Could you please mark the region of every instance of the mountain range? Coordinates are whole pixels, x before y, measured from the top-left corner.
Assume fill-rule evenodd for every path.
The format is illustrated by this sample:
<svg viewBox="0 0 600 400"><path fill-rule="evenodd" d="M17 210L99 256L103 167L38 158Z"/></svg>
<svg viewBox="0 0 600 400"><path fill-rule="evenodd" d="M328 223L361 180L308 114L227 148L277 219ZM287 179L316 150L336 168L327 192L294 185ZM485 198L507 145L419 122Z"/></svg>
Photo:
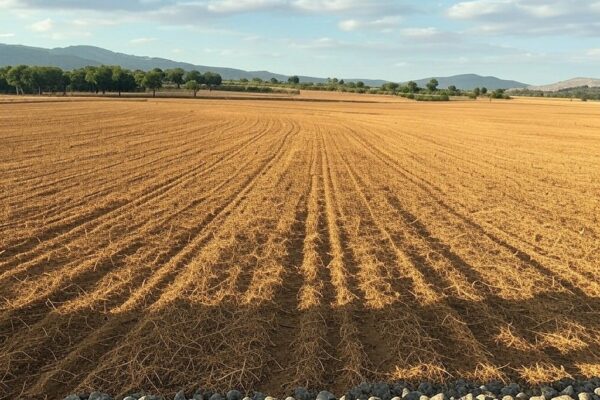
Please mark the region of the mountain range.
<svg viewBox="0 0 600 400"><path fill-rule="evenodd" d="M538 90L548 92L553 92L565 89L575 88L587 86L590 87L600 87L600 79L588 78L574 78L569 80L558 82L553 84L538 86L529 86L528 89L533 90Z"/></svg>
<svg viewBox="0 0 600 400"><path fill-rule="evenodd" d="M56 66L68 70L87 66L110 65L119 65L125 68L147 70L154 68L168 69L173 68L193 69L203 72L212 71L220 74L225 79L251 79L256 77L265 80L273 78L286 81L290 76L266 71L247 71L239 69L201 65L175 61L169 59L131 55L112 51L98 47L81 45L49 49L29 46L0 44L0 66L27 64L25 65ZM460 89L468 90L477 87L485 87L489 89L510 88L526 88L528 84L510 80L504 80L490 76L482 76L474 74L466 74L447 77L437 77L440 89L453 85ZM376 79L351 79L343 78L348 82L361 80L368 86L382 86L387 81ZM299 76L301 82L325 83L328 79L319 77ZM422 87L433 78L426 78L415 81Z"/></svg>

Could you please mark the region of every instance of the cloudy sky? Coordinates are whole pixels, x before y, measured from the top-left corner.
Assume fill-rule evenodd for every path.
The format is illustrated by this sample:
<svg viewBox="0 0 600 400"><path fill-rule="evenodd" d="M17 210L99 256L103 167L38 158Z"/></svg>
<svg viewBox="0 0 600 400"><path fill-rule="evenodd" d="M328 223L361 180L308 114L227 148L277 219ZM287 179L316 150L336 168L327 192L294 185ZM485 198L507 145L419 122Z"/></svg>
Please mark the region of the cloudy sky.
<svg viewBox="0 0 600 400"><path fill-rule="evenodd" d="M159 56L198 64L327 77L378 78L397 81L472 72L537 84L547 83L579 76L600 77L600 0L263 0L0 0L0 43L19 44L44 47L60 47L77 44L87 44L136 55Z"/></svg>

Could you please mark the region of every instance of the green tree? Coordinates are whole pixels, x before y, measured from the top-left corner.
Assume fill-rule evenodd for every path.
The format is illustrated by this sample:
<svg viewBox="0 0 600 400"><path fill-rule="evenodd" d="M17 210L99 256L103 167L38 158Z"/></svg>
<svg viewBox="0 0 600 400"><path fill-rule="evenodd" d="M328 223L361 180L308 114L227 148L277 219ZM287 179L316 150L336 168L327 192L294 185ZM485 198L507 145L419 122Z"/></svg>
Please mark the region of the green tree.
<svg viewBox="0 0 600 400"><path fill-rule="evenodd" d="M457 93L458 90L456 86L455 85L452 85L448 86L448 93L449 91L452 95L453 94Z"/></svg>
<svg viewBox="0 0 600 400"><path fill-rule="evenodd" d="M439 84L438 80L434 78L429 81L426 86L427 88L430 92L436 92L439 85Z"/></svg>
<svg viewBox="0 0 600 400"><path fill-rule="evenodd" d="M481 93L481 89L478 87L476 87L473 91L474 96L479 97Z"/></svg>
<svg viewBox="0 0 600 400"><path fill-rule="evenodd" d="M133 72L134 79L136 83L136 86L140 88L144 88L144 80L146 73L145 71L141 70L138 69Z"/></svg>
<svg viewBox="0 0 600 400"><path fill-rule="evenodd" d="M193 80L188 80L185 84L185 88L192 91L193 92L193 96L196 97L198 90L199 92L200 87L199 83L197 81Z"/></svg>
<svg viewBox="0 0 600 400"><path fill-rule="evenodd" d="M482 87L481 90L481 94L484 95L488 93L488 89L486 87Z"/></svg>
<svg viewBox="0 0 600 400"><path fill-rule="evenodd" d="M9 66L4 67L0 68L0 92L7 93L11 91L15 89L10 85L9 84L7 79L8 71L12 68Z"/></svg>
<svg viewBox="0 0 600 400"><path fill-rule="evenodd" d="M69 86L71 91L81 91L88 90L89 86L86 80L86 71L83 69L76 69L68 72L70 80L70 84Z"/></svg>
<svg viewBox="0 0 600 400"><path fill-rule="evenodd" d="M173 68L175 69L170 69L166 71L166 79L171 82L175 84L176 84L178 89L180 88L180 85L184 83L184 79L185 71L181 68Z"/></svg>
<svg viewBox="0 0 600 400"><path fill-rule="evenodd" d="M274 78L274 77L270 79L270 82L273 84L278 84L280 83L277 78Z"/></svg>
<svg viewBox="0 0 600 400"><path fill-rule="evenodd" d="M363 88L365 87L365 83L361 81L357 81L359 82L356 82L356 87L359 88Z"/></svg>
<svg viewBox="0 0 600 400"><path fill-rule="evenodd" d="M258 83L262 83L263 81L262 79L258 77L254 77L253 79L252 77L252 82Z"/></svg>
<svg viewBox="0 0 600 400"><path fill-rule="evenodd" d="M156 94L156 90L162 87L162 73L158 71L153 70L146 73L142 82L144 87L148 89L152 90L154 98Z"/></svg>
<svg viewBox="0 0 600 400"><path fill-rule="evenodd" d="M116 92L117 91L119 96L121 96L121 92L126 91L131 91L135 89L137 85L136 80L133 74L129 70L123 69L119 66L115 66L112 70L112 86Z"/></svg>
<svg viewBox="0 0 600 400"><path fill-rule="evenodd" d="M213 86L217 86L221 85L222 81L222 78L220 74L211 72L209 71L204 74L204 79L206 84Z"/></svg>
<svg viewBox="0 0 600 400"><path fill-rule="evenodd" d="M26 65L19 65L17 66L11 67L6 76L7 83L15 88L17 95L19 94L19 90L24 95L23 88L25 85L25 78L26 72L28 68Z"/></svg>
<svg viewBox="0 0 600 400"><path fill-rule="evenodd" d="M288 83L295 84L299 84L300 80L298 76L292 76L288 78Z"/></svg>
<svg viewBox="0 0 600 400"><path fill-rule="evenodd" d="M409 81L406 86L407 86L409 92L412 93L417 93L419 90L418 84L417 83L413 81Z"/></svg>

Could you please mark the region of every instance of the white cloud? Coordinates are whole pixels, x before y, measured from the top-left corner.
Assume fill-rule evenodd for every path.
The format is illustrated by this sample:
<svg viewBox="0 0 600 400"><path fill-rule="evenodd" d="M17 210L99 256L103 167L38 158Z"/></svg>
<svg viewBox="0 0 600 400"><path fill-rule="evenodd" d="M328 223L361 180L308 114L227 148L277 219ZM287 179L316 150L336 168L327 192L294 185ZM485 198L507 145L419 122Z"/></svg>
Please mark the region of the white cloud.
<svg viewBox="0 0 600 400"><path fill-rule="evenodd" d="M0 33L0 38L8 38L13 37L16 35L13 33Z"/></svg>
<svg viewBox="0 0 600 400"><path fill-rule="evenodd" d="M530 35L577 35L600 36L600 2L591 2L587 0L471 0L460 2L449 7L446 13L448 17L472 22L474 25L472 31L491 34Z"/></svg>
<svg viewBox="0 0 600 400"><path fill-rule="evenodd" d="M46 19L36 22L30 25L30 27L33 31L42 33L50 31L54 28L54 24L52 20L53 19L47 18Z"/></svg>
<svg viewBox="0 0 600 400"><path fill-rule="evenodd" d="M402 16L387 16L372 20L364 20L350 19L341 21L338 25L339 28L344 31L352 31L362 29L372 29L384 31L389 31L396 27L400 24L402 20Z"/></svg>
<svg viewBox="0 0 600 400"><path fill-rule="evenodd" d="M131 44L140 45L146 44L157 41L157 38L143 37L139 38L132 39L129 41Z"/></svg>

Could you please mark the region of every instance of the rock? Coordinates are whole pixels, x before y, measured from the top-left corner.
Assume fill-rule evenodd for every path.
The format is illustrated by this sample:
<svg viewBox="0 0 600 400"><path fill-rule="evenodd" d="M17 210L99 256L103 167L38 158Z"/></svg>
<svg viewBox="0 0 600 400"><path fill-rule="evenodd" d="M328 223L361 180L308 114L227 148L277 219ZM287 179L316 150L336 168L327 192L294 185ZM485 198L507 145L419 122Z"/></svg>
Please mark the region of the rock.
<svg viewBox="0 0 600 400"><path fill-rule="evenodd" d="M419 399L420 400L430 400L428 396L424 395L421 395Z"/></svg>
<svg viewBox="0 0 600 400"><path fill-rule="evenodd" d="M401 397L396 396L391 399L392 400L402 400Z"/></svg>
<svg viewBox="0 0 600 400"><path fill-rule="evenodd" d="M578 394L578 400L592 400L592 395L589 393L583 392Z"/></svg>
<svg viewBox="0 0 600 400"><path fill-rule="evenodd" d="M382 400L378 397L372 396L367 400Z"/></svg>
<svg viewBox="0 0 600 400"><path fill-rule="evenodd" d="M130 396L125 397L123 400L139 400L135 398L136 397Z"/></svg>
<svg viewBox="0 0 600 400"><path fill-rule="evenodd" d="M407 400L419 400L422 395L422 393L418 391L412 391L414 392L410 392L402 399Z"/></svg>
<svg viewBox="0 0 600 400"><path fill-rule="evenodd" d="M466 395L460 398L460 400L474 400L474 395L471 393L467 393Z"/></svg>
<svg viewBox="0 0 600 400"><path fill-rule="evenodd" d="M545 400L545 397L543 396L533 396L528 400Z"/></svg>
<svg viewBox="0 0 600 400"><path fill-rule="evenodd" d="M404 398L410 394L412 392L407 388L403 388L401 395L402 398Z"/></svg>
<svg viewBox="0 0 600 400"><path fill-rule="evenodd" d="M288 397L287 396L285 400L295 400L293 397L289 396Z"/></svg>
<svg viewBox="0 0 600 400"><path fill-rule="evenodd" d="M68 396L63 399L65 400L81 400L79 396L77 395L71 394L73 395L68 395Z"/></svg>
<svg viewBox="0 0 600 400"><path fill-rule="evenodd" d="M446 397L444 393L439 393L430 398L430 400L446 400Z"/></svg>
<svg viewBox="0 0 600 400"><path fill-rule="evenodd" d="M302 387L297 387L294 392L294 396L296 400L310 400L311 396L307 389Z"/></svg>
<svg viewBox="0 0 600 400"><path fill-rule="evenodd" d="M165 399L161 396L149 395L145 395L138 399L141 400L163 400Z"/></svg>
<svg viewBox="0 0 600 400"><path fill-rule="evenodd" d="M516 396L517 399L520 400L528 400L529 398L529 396L523 392L519 392Z"/></svg>
<svg viewBox="0 0 600 400"><path fill-rule="evenodd" d="M391 400L392 395L391 394L389 385L385 383L375 383L372 387L372 391L370 392L374 395L373 396L377 397L382 400Z"/></svg>
<svg viewBox="0 0 600 400"><path fill-rule="evenodd" d="M242 398L242 394L237 390L229 390L231 391L227 392L226 397L227 400L239 400Z"/></svg>
<svg viewBox="0 0 600 400"><path fill-rule="evenodd" d="M418 386L417 391L418 391L427 396L431 396L435 394L435 391L433 387L430 383L426 382L423 382Z"/></svg>
<svg viewBox="0 0 600 400"><path fill-rule="evenodd" d="M561 395L556 397L555 397L551 400L572 400L574 399L570 396L566 395Z"/></svg>
<svg viewBox="0 0 600 400"><path fill-rule="evenodd" d="M554 388L547 386L543 386L540 388L542 397L543 397L547 400L553 399L553 398L557 397L558 393Z"/></svg>
<svg viewBox="0 0 600 400"><path fill-rule="evenodd" d="M276 399L275 398L271 396L267 396L266 398L265 396L265 400L278 400Z"/></svg>
<svg viewBox="0 0 600 400"><path fill-rule="evenodd" d="M478 400L494 400L494 397L490 396L487 395L482 393L482 394L477 395L476 398Z"/></svg>
<svg viewBox="0 0 600 400"><path fill-rule="evenodd" d="M344 395L342 396L341 396L339 400L346 400L346 396Z"/></svg>
<svg viewBox="0 0 600 400"><path fill-rule="evenodd" d="M335 395L327 391L322 391L318 393L316 397L316 400L334 400L336 399Z"/></svg>
<svg viewBox="0 0 600 400"><path fill-rule="evenodd" d="M251 398L247 396L246 396L241 400L252 400L252 398Z"/></svg>
<svg viewBox="0 0 600 400"><path fill-rule="evenodd" d="M600 387L598 387L594 390L594 394L598 396L600 396Z"/></svg>
<svg viewBox="0 0 600 400"><path fill-rule="evenodd" d="M255 392L253 398L253 400L264 400L266 399L266 395L261 392ZM217 400L212 398L209 400Z"/></svg>
<svg viewBox="0 0 600 400"><path fill-rule="evenodd" d="M175 396L174 395L174 400L187 400L187 399L183 390L179 390L181 391L177 392Z"/></svg>
<svg viewBox="0 0 600 400"><path fill-rule="evenodd" d="M486 386L487 391L497 396L499 396L504 386L502 382L498 381L490 381Z"/></svg>
<svg viewBox="0 0 600 400"><path fill-rule="evenodd" d="M209 398L209 400L223 400L223 398L219 393L216 393L212 394Z"/></svg>
<svg viewBox="0 0 600 400"><path fill-rule="evenodd" d="M512 383L500 389L500 393L499 394L506 396L517 396L520 391L520 387L517 383Z"/></svg>
<svg viewBox="0 0 600 400"><path fill-rule="evenodd" d="M364 394L370 394L371 392L372 387L371 386L369 383L363 382L358 387L359 390Z"/></svg>
<svg viewBox="0 0 600 400"><path fill-rule="evenodd" d="M506 395L502 397L502 400L514 400L514 397L510 395Z"/></svg>
<svg viewBox="0 0 600 400"><path fill-rule="evenodd" d="M202 393L201 389L197 389L192 398L192 400L204 400L204 397Z"/></svg>
<svg viewBox="0 0 600 400"><path fill-rule="evenodd" d="M562 395L566 395L572 397L575 395L575 391L572 385L568 385L567 387L563 389L560 393Z"/></svg>
<svg viewBox="0 0 600 400"><path fill-rule="evenodd" d="M93 392L89 395L88 400L112 400L112 398L107 394L99 392Z"/></svg>

